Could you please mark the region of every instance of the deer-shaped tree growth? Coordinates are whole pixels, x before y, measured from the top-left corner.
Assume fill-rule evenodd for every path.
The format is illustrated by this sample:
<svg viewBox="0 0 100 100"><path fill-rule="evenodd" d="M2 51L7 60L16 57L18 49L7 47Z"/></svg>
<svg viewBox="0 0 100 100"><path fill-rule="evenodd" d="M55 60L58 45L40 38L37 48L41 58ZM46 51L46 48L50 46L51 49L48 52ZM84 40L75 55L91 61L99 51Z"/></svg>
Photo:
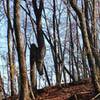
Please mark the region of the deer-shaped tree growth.
<svg viewBox="0 0 100 100"><path fill-rule="evenodd" d="M43 75L44 59L44 58L46 50L44 39L42 31L42 25L41 18L43 7L43 1L45 0L40 0L39 5L39 6L38 8L37 1L38 0L32 0L33 10L34 8L34 13L36 17L36 35L37 45L39 46L37 46L33 43L32 45L31 43L30 52L30 66L31 66L30 70L31 82L33 90L36 90L37 85L36 78L36 69L37 67L37 71L38 71L40 75Z"/></svg>

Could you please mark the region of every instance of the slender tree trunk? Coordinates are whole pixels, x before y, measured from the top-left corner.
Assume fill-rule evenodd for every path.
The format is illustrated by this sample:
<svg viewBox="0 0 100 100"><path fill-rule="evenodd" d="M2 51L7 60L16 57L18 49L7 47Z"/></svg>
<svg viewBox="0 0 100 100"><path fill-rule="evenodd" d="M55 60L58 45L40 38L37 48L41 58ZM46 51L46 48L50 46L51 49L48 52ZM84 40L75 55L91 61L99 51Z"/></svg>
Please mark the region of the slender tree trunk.
<svg viewBox="0 0 100 100"><path fill-rule="evenodd" d="M5 93L4 92L3 81L0 73L0 100L3 100Z"/></svg>
<svg viewBox="0 0 100 100"><path fill-rule="evenodd" d="M86 53L85 53L86 51L84 50L84 47L83 50L81 50L81 56L82 58L81 59L82 59L83 68L84 68L84 73L83 73L83 76L84 78L88 77L89 69L88 69L88 66L87 63L86 63L87 61L86 61ZM80 48L81 49L81 48ZM90 74L89 75L90 75Z"/></svg>
<svg viewBox="0 0 100 100"><path fill-rule="evenodd" d="M43 66L45 54L46 50L45 43L42 30L42 19L41 21L42 12L43 8L44 0L39 0L39 6L38 8L37 1L38 0L32 0L33 7L36 18L36 24L37 32L36 37L38 46L38 50L36 51L38 51L37 55L36 64L37 69L40 75L43 75L43 67L45 66Z"/></svg>
<svg viewBox="0 0 100 100"><path fill-rule="evenodd" d="M23 38L20 28L20 0L14 0L14 24L15 34L17 45L17 51L18 55L19 67L20 80L20 84L19 84L21 88L20 91L19 96L20 94L19 99L20 100L31 100L29 94L30 90L29 92L28 83L27 76L26 67L25 54L24 55L25 50L24 49Z"/></svg>
<svg viewBox="0 0 100 100"><path fill-rule="evenodd" d="M8 54L9 60L10 74L10 82L11 86L10 84L11 90L11 96L13 97L15 95L14 84L14 70L13 57L12 59L13 55L13 50L12 45L13 43L12 38L12 34L14 34L10 32L12 32L11 29L11 25L10 14L9 1L10 0L7 0L7 12L8 26L8 31L7 29L8 37L7 35L8 41Z"/></svg>
<svg viewBox="0 0 100 100"><path fill-rule="evenodd" d="M71 20L70 16L71 17L69 12L69 22L70 34L70 53L71 53L70 57L71 67L72 74L75 78L75 76L74 63L73 61L74 59L73 60L74 56L74 46L72 34L72 29Z"/></svg>
<svg viewBox="0 0 100 100"><path fill-rule="evenodd" d="M80 45L79 38L78 34L79 36L78 31L77 22L78 24L77 18L77 14L76 16L76 33L77 45L76 43L77 47L77 60L76 67L78 76L78 80L80 80L80 76L79 63L79 50L80 46L79 43Z"/></svg>

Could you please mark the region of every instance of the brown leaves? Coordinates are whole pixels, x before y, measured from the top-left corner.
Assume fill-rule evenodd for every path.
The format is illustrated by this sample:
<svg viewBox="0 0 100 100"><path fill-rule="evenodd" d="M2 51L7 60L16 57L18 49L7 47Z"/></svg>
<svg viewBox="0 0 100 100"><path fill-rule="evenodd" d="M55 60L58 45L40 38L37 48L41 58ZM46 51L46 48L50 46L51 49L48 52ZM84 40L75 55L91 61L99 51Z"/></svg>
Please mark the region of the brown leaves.
<svg viewBox="0 0 100 100"><path fill-rule="evenodd" d="M54 86L44 89L38 91L39 93L38 98L37 96L37 100L68 100L68 98L70 98L72 96L76 95L78 99L79 98L82 98L78 100L88 100L93 97L93 88L91 83L89 82L86 81L88 80L85 80L80 83L71 84L67 84L67 86L62 85L62 86L63 87L59 88L56 86ZM73 98L72 100L74 100Z"/></svg>

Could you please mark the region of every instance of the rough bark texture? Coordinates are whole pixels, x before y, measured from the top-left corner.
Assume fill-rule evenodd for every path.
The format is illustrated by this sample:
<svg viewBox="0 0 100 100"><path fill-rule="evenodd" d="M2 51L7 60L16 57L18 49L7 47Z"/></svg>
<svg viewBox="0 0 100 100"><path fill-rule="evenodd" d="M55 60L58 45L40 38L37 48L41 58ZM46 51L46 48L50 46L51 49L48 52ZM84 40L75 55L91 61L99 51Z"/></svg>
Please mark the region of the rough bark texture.
<svg viewBox="0 0 100 100"><path fill-rule="evenodd" d="M20 87L20 91L19 96L20 94L19 99L20 100L30 100L29 91L27 77L26 68L26 64L24 52L24 45L21 43L23 43L23 39L21 38L23 38L20 30L20 0L14 0L14 22L15 34L17 45L18 58L19 64L19 70L20 80L20 84L19 84L21 88Z"/></svg>

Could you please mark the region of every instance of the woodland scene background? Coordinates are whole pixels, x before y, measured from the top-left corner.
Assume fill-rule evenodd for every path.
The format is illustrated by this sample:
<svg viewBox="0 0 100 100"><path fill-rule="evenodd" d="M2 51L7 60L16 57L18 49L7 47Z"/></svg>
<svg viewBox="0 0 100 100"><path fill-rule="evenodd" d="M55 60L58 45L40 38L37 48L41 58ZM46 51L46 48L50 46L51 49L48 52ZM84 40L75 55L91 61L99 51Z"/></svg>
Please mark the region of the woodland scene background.
<svg viewBox="0 0 100 100"><path fill-rule="evenodd" d="M4 100L88 100L88 97L95 98L92 100L100 100L99 95L100 95L100 0L0 0L0 98ZM82 90L83 88L84 92L85 99L79 99L80 97L76 94L78 90ZM73 99L66 99L67 94L70 98L72 96ZM65 94L62 94L62 89L66 90ZM49 94L51 94L54 93L52 97L49 97ZM88 88L84 91L84 86ZM55 92L53 89L59 89ZM68 91L68 88L70 92L69 96ZM72 93L73 90L76 93ZM48 96L46 98L47 92ZM99 99L94 99L98 97Z"/></svg>

